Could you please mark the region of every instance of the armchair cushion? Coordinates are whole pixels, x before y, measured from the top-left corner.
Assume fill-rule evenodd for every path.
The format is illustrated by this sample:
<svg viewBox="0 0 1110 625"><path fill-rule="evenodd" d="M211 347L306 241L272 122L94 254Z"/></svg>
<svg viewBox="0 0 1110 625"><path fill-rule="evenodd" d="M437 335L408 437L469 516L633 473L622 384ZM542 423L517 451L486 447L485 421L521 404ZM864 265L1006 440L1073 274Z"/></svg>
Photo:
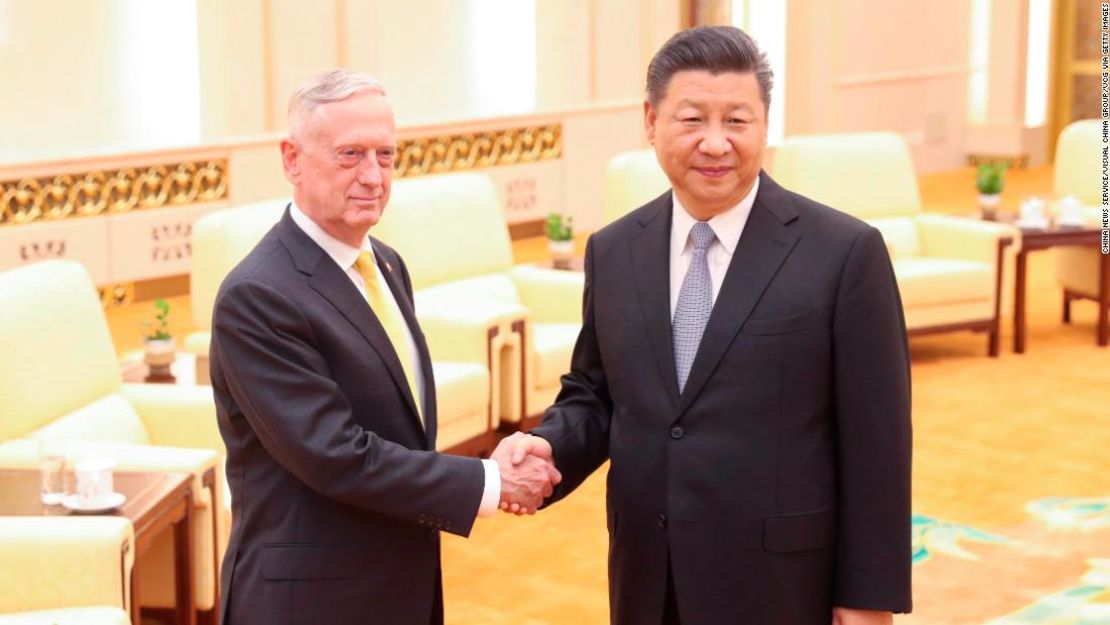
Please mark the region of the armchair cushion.
<svg viewBox="0 0 1110 625"><path fill-rule="evenodd" d="M433 364L433 372L436 383L436 398L440 413L438 423L441 427L449 426L462 418L475 413L487 414L489 398L489 373L486 368L474 363L462 362L438 362Z"/></svg>
<svg viewBox="0 0 1110 625"><path fill-rule="evenodd" d="M197 220L192 226L192 258L190 278L190 301L194 326L203 330L210 329L214 299L224 278L232 269L278 221L290 199L278 198L240 206L232 210L221 210L206 214ZM207 342L204 347L207 354Z"/></svg>
<svg viewBox="0 0 1110 625"><path fill-rule="evenodd" d="M130 403L120 393L113 393L91 402L53 421L29 434L33 438L55 437L70 440L115 442L137 444L146 444L151 441L143 422Z"/></svg>
<svg viewBox="0 0 1110 625"><path fill-rule="evenodd" d="M560 376L569 371L572 352L581 326L575 323L537 323L532 326L535 353L534 386L544 387L559 383Z"/></svg>
<svg viewBox="0 0 1110 625"><path fill-rule="evenodd" d="M199 330L193 332L186 336L183 342L183 349L188 352L195 354L199 357L207 358L209 353L209 349L211 338L211 333L207 330Z"/></svg>
<svg viewBox="0 0 1110 625"><path fill-rule="evenodd" d="M214 451L223 456L226 450L218 429L212 390L210 386L175 386L155 384L122 384L121 394L139 415L149 435L149 443L160 446L200 448Z"/></svg>
<svg viewBox="0 0 1110 625"><path fill-rule="evenodd" d="M898 134L890 132L845 134L801 135L788 138L776 149L773 168L775 180L785 188L865 220L892 216L913 215L921 210L921 202L911 155L905 140Z"/></svg>
<svg viewBox="0 0 1110 625"><path fill-rule="evenodd" d="M486 175L469 173L431 176L396 182L393 186L390 205L375 228L374 234L397 250L406 261L415 290L446 282L507 270L512 264L511 242L501 203L492 181Z"/></svg>
<svg viewBox="0 0 1110 625"><path fill-rule="evenodd" d="M5 372L0 378L0 397L4 397L4 414L0 422L0 441L22 436L65 414L118 390L122 380L115 362L115 351L97 292L87 271L80 263L68 260L50 260L0 272L0 334L0 368Z"/></svg>
<svg viewBox="0 0 1110 625"><path fill-rule="evenodd" d="M132 525L125 517L0 517L0 606L0 613L6 613L88 606L110 606L124 609L129 608L129 587L123 580L129 580L134 556Z"/></svg>
<svg viewBox="0 0 1110 625"><path fill-rule="evenodd" d="M496 302L500 304L520 305L521 301L512 279L506 273L495 273L462 278L448 282L419 289L415 292L414 297L417 309L433 305L441 306L445 303L453 301L473 300L477 302Z"/></svg>
<svg viewBox="0 0 1110 625"><path fill-rule="evenodd" d="M13 614L0 614L0 625L130 625L130 619L127 613L118 608L108 607L85 607L75 608L30 611Z"/></svg>
<svg viewBox="0 0 1110 625"><path fill-rule="evenodd" d="M569 323L581 326L582 304L584 285L584 273L558 270L522 265L513 268L510 275L515 285L522 304L531 311L533 321L537 323Z"/></svg>
<svg viewBox="0 0 1110 625"><path fill-rule="evenodd" d="M901 258L918 256L921 252L921 243L915 218L902 216L871 219L869 223L877 228L881 233L892 258Z"/></svg>
<svg viewBox="0 0 1110 625"><path fill-rule="evenodd" d="M922 243L922 254L926 256L970 260L994 265L997 259L998 243L1001 238L1008 237L1013 241L1007 251L1012 252L1020 247L1021 239L1021 231L1014 226L940 214L926 214L922 213L915 219Z"/></svg>
<svg viewBox="0 0 1110 625"><path fill-rule="evenodd" d="M1057 196L1074 195L1085 205L1098 207L1101 202L1101 122L1095 119L1077 121L1067 126L1061 133L1058 139L1054 167L1054 191Z"/></svg>
<svg viewBox="0 0 1110 625"><path fill-rule="evenodd" d="M660 195L672 186L658 162L653 148L620 153L610 160L605 171L603 203L603 222L607 224L612 222Z"/></svg>
<svg viewBox="0 0 1110 625"><path fill-rule="evenodd" d="M893 264L904 307L908 308L930 306L980 300L992 300L995 285L993 265L978 262L939 258L922 258L897 259Z"/></svg>

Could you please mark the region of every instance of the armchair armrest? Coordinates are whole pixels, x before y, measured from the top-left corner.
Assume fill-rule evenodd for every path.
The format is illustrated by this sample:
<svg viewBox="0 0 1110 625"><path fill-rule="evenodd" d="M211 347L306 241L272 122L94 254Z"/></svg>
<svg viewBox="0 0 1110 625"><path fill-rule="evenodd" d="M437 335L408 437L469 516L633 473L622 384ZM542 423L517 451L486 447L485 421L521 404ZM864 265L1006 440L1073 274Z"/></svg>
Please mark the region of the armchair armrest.
<svg viewBox="0 0 1110 625"><path fill-rule="evenodd" d="M146 426L152 444L161 446L202 448L214 450L222 456L225 452L225 446L219 433L212 389L208 386L186 386L155 384L123 384L120 393L131 404Z"/></svg>
<svg viewBox="0 0 1110 625"><path fill-rule="evenodd" d="M528 316L528 311L523 306L492 300L485 300L418 294L416 298L417 316L434 361L461 361L478 363L488 367L488 351L491 339L490 330L496 328L500 332L507 332L513 323Z"/></svg>
<svg viewBox="0 0 1110 625"><path fill-rule="evenodd" d="M86 606L112 606L127 610L130 606L130 579L134 562L133 527L125 517L0 517L0 588L0 613Z"/></svg>
<svg viewBox="0 0 1110 625"><path fill-rule="evenodd" d="M982 262L992 265L996 263L999 251L998 244L1001 239L1008 237L1012 240L1007 252L1014 253L1021 247L1021 233L1019 229L1011 225L938 214L920 214L915 219L919 233L924 255Z"/></svg>
<svg viewBox="0 0 1110 625"><path fill-rule="evenodd" d="M512 268L509 273L517 289L522 303L529 309L533 321L537 323L569 323L582 324L582 302L584 287L584 273L551 269L527 265L520 265Z"/></svg>

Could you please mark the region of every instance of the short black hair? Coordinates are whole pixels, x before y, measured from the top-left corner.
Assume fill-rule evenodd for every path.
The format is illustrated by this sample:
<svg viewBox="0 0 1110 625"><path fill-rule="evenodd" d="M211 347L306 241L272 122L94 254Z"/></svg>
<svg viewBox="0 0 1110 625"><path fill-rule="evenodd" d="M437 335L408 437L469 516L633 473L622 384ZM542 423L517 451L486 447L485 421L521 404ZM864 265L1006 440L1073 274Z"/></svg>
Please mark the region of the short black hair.
<svg viewBox="0 0 1110 625"><path fill-rule="evenodd" d="M678 32L667 41L654 56L648 66L646 88L648 101L655 107L664 98L672 78L678 72L692 70L703 70L715 75L727 72L754 73L765 109L769 109L773 75L768 59L752 38L741 30L731 26L701 26Z"/></svg>

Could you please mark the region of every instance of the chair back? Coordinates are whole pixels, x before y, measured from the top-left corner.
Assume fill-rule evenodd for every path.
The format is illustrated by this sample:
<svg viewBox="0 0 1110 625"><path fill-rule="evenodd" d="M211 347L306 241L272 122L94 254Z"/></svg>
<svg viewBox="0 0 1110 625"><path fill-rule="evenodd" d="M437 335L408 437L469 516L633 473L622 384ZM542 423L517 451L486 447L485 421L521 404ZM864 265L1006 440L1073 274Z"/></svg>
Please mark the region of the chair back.
<svg viewBox="0 0 1110 625"><path fill-rule="evenodd" d="M660 166L654 150L650 148L620 153L610 160L605 173L603 203L603 216L604 224L609 224L658 196L671 187L671 183Z"/></svg>
<svg viewBox="0 0 1110 625"><path fill-rule="evenodd" d="M25 435L68 413L118 391L122 383L119 365L99 295L86 268L73 260L49 260L0 272L0 371L0 397L4 398L0 412L0 442Z"/></svg>

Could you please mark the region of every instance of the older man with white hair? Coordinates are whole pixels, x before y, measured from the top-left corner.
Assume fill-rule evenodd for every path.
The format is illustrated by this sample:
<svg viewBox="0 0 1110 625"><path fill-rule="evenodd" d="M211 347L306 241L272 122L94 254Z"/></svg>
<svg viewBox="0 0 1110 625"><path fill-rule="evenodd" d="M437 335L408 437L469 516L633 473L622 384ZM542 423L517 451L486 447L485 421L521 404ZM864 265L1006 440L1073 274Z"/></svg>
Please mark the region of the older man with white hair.
<svg viewBox="0 0 1110 625"><path fill-rule="evenodd" d="M287 623L426 625L443 623L439 531L468 536L477 515L495 512L500 501L534 509L561 479L553 467L539 459L520 466L435 453L436 407L430 356L414 317L411 283L403 261L394 250L367 235L387 206L396 147L393 112L381 85L366 75L337 69L310 79L295 92L289 106L290 130L281 147L285 175L295 188L292 201L281 220L223 282L215 303L210 360L220 430L227 447L227 474L233 500L233 524L222 572L222 622L230 625Z"/></svg>

